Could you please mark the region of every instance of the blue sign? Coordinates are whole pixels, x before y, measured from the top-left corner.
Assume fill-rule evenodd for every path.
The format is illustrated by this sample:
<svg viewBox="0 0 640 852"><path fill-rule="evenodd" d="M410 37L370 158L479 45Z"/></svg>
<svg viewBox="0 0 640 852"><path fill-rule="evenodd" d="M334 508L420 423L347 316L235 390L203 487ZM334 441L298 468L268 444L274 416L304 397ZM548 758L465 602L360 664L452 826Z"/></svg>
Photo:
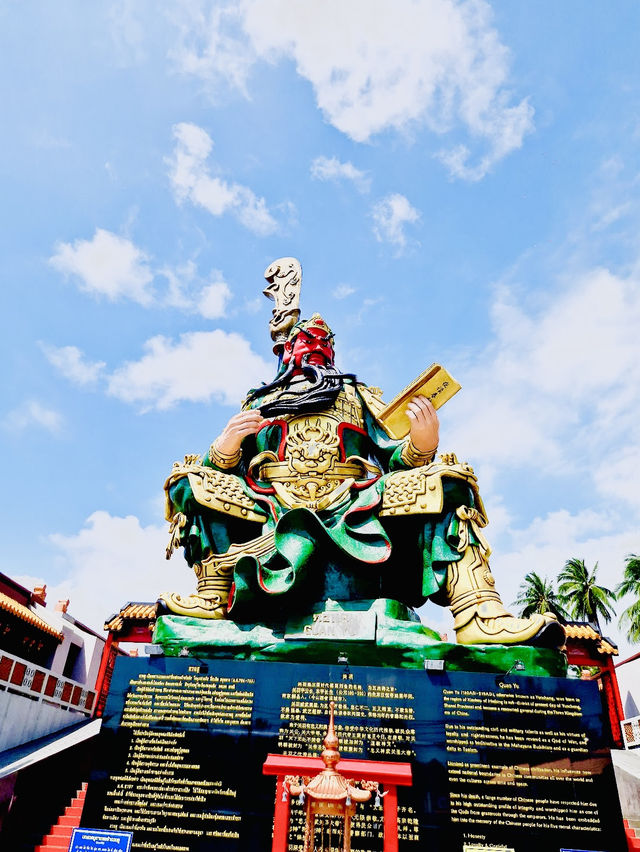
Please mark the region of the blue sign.
<svg viewBox="0 0 640 852"><path fill-rule="evenodd" d="M109 831L97 829L74 828L68 852L129 852L132 840L132 832L126 831Z"/></svg>

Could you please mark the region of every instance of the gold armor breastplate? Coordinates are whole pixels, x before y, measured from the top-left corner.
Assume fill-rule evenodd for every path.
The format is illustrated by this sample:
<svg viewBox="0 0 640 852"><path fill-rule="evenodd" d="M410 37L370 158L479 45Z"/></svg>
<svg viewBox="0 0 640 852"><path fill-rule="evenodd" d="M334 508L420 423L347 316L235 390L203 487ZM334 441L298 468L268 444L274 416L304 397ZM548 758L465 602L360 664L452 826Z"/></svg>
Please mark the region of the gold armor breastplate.
<svg viewBox="0 0 640 852"><path fill-rule="evenodd" d="M349 424L362 429L364 425L362 406L353 387L346 384L331 408L311 414L297 415L285 415L280 418L288 423L288 429L283 451L284 459L280 459L271 451L261 453L252 460L250 467L261 481L269 482L275 490L279 502L288 508L303 506L319 510L326 509L338 502L350 488L355 480L366 478L369 472L381 472L366 460L356 456L340 461L340 440L339 427L343 424Z"/></svg>

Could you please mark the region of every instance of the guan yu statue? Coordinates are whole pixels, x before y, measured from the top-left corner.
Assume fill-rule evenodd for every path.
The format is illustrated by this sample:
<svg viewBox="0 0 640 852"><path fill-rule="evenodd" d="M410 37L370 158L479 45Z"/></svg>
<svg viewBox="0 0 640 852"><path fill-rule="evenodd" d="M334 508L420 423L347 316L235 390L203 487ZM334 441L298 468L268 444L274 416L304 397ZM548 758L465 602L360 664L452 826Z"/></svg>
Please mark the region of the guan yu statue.
<svg viewBox="0 0 640 852"><path fill-rule="evenodd" d="M167 555L181 546L197 578L197 592L187 596L167 592L159 598L159 613L214 619L230 619L239 624L283 624L289 617L303 615L327 599L342 601L392 599L415 609L428 599L451 609L458 644L529 644L555 649L564 645L564 628L549 614L518 618L505 611L487 560L491 552L483 533L487 519L472 468L448 454L437 457L439 424L436 409L425 395L412 396L406 405L411 430L400 440L384 425L382 392L337 369L334 358L334 334L318 313L302 321L298 307L301 271L295 258L274 261L265 274L269 284L264 293L275 300L271 330L279 365L273 381L249 392L239 412L233 415L203 458L186 456L184 463L176 463L165 485L167 514L172 530Z"/></svg>

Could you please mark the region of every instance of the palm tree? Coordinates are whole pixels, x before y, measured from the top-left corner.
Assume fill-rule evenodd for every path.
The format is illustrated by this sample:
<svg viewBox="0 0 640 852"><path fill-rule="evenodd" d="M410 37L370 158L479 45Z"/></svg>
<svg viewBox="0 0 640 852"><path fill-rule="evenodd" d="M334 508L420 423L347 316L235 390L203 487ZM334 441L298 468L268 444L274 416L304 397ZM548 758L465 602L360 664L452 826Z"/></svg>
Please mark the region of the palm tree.
<svg viewBox="0 0 640 852"><path fill-rule="evenodd" d="M627 635L630 642L640 642L640 556L630 553L626 558L626 564L622 582L615 589L618 598L627 595L632 595L634 599L630 606L625 609L621 615L619 621L620 626L628 624Z"/></svg>
<svg viewBox="0 0 640 852"><path fill-rule="evenodd" d="M521 608L520 615L525 618L537 613L543 614L548 613L554 614L560 621L568 619L568 614L564 608L562 602L553 587L553 583L534 572L530 572L525 577L523 582L520 586L519 594L513 605Z"/></svg>
<svg viewBox="0 0 640 852"><path fill-rule="evenodd" d="M600 630L599 616L607 623L611 621L613 614L612 605L616 598L616 594L609 589L596 583L598 562L590 573L583 560L573 558L566 561L565 565L558 578L559 584L559 592L564 604L568 607L573 617L578 620L587 620Z"/></svg>

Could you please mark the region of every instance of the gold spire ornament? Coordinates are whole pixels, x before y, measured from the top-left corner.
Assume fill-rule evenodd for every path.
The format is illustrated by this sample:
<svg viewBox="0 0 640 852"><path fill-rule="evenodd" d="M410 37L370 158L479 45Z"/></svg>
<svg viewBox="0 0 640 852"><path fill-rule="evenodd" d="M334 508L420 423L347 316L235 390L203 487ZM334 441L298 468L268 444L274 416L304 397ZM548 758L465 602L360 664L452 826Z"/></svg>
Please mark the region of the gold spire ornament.
<svg viewBox="0 0 640 852"><path fill-rule="evenodd" d="M371 797L371 791L357 787L337 771L336 767L340 759L339 744L335 730L334 715L335 703L331 702L328 730L323 742L324 747L321 756L326 768L305 784L304 778L300 784L293 783L289 787L289 792L301 801L306 801L306 812L304 842L303 852L320 852L338 849L332 835L342 836L341 852L351 852L351 821L356 811L357 804L368 801ZM321 832L320 844L316 842L317 827Z"/></svg>

